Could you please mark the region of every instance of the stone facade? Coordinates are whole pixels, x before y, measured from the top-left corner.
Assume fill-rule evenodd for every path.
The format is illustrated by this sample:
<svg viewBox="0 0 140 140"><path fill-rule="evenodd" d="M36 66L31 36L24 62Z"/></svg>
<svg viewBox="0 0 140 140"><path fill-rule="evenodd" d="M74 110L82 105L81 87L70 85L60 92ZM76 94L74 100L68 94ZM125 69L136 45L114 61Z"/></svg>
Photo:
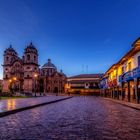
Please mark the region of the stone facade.
<svg viewBox="0 0 140 140"><path fill-rule="evenodd" d="M13 48L12 46L11 46L4 51L4 55L3 72L3 92L9 92L10 89L15 92L18 93L25 93L44 92L52 92L56 91L57 92L61 92L64 86L63 85L65 81L66 77L62 72L58 72L55 66L52 64L50 59L49 58L49 62L44 65L41 69L39 68L38 59L38 52L34 45L31 43L25 48L24 53L22 58L19 57L17 53ZM55 84L51 84L53 81L57 83L57 85ZM45 66L48 64L48 65L46 68ZM51 67L49 66L50 64L51 66ZM54 89L55 87L55 91Z"/></svg>
<svg viewBox="0 0 140 140"><path fill-rule="evenodd" d="M57 70L56 66L53 64L52 64L50 59L48 59L48 62L42 66L41 70L40 79L41 86L40 88L41 92L47 93L45 92L54 93L64 93L64 88L66 81L66 76L62 71L62 69L59 73Z"/></svg>

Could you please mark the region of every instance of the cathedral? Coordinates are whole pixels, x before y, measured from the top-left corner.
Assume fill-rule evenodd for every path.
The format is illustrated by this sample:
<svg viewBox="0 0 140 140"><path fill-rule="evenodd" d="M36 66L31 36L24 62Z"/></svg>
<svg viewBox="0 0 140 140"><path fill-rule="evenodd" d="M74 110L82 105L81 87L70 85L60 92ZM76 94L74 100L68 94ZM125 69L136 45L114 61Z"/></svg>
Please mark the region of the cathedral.
<svg viewBox="0 0 140 140"><path fill-rule="evenodd" d="M62 71L62 70L59 72L56 67L51 61L49 58L47 63L45 63L41 68L38 62L38 51L35 46L31 43L24 49L24 53L22 58L19 57L17 53L13 48L12 46L11 46L4 51L3 73L3 92L8 92L11 90L12 92L22 94L22 93L31 95L34 93L45 93L43 94L50 93L62 93L64 92L64 88L66 81L66 76Z"/></svg>

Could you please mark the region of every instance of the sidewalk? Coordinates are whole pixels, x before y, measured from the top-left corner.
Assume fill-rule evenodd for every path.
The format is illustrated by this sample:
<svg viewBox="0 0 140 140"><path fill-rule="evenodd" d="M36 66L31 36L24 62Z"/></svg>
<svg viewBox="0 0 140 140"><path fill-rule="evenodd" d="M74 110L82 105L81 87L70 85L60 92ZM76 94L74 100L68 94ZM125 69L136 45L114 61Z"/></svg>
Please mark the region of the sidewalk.
<svg viewBox="0 0 140 140"><path fill-rule="evenodd" d="M49 96L41 97L26 98L18 99L14 99L0 100L0 117L6 116L17 112L29 109L36 107L37 107L48 104L53 103L67 99L72 98L72 96L61 96L47 95Z"/></svg>
<svg viewBox="0 0 140 140"><path fill-rule="evenodd" d="M133 103L119 100L110 98L104 98L104 99L112 101L120 104L125 106L130 107L137 110L140 110L140 104Z"/></svg>

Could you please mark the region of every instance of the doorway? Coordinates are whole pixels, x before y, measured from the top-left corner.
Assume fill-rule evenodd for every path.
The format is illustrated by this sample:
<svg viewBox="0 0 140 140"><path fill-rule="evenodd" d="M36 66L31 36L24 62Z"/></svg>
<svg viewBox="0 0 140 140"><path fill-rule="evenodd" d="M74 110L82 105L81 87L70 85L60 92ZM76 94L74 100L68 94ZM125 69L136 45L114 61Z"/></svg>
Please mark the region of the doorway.
<svg viewBox="0 0 140 140"><path fill-rule="evenodd" d="M58 87L55 87L54 89L54 93L58 93Z"/></svg>

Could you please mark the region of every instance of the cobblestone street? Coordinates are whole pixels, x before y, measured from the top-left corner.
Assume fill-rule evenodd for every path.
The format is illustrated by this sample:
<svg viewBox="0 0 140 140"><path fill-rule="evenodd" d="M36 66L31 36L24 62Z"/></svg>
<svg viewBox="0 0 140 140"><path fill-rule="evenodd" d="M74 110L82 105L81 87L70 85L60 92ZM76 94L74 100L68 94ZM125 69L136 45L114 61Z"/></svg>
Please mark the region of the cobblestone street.
<svg viewBox="0 0 140 140"><path fill-rule="evenodd" d="M55 140L53 139L60 140L103 140L101 139L108 140L140 140L140 111L127 107L121 105L101 98L89 96L78 96L67 100L48 105L47 105L22 112L17 113L6 117L0 118L0 139L8 139L6 140L15 139L22 139L29 140L27 139L36 140Z"/></svg>

